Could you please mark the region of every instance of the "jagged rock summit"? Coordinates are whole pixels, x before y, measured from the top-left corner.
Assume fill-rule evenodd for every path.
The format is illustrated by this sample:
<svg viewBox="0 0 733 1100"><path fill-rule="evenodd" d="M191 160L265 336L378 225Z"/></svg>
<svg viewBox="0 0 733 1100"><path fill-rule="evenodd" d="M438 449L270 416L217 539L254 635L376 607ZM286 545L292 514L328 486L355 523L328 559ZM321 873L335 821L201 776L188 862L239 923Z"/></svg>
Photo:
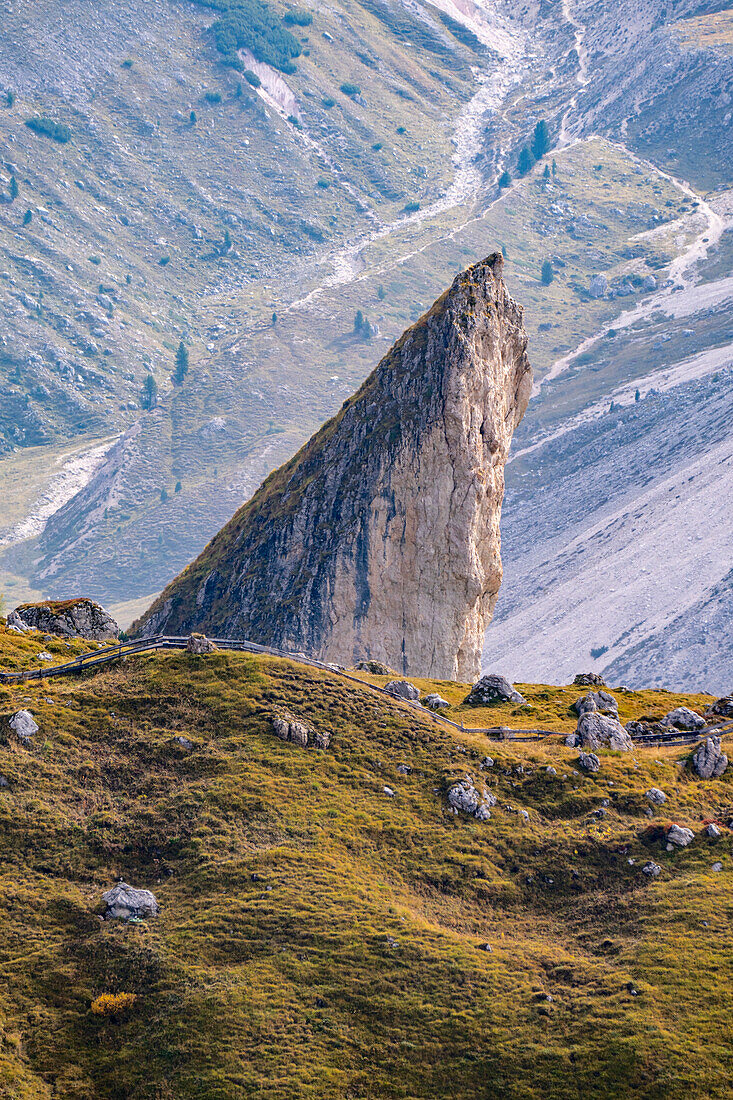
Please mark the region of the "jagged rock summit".
<svg viewBox="0 0 733 1100"><path fill-rule="evenodd" d="M205 632L212 636L234 636L343 663L375 659L403 673L471 681L478 677L485 630L492 615L501 580L499 521L504 487L504 468L512 435L526 408L532 382L521 309L509 295L502 279L502 255L494 254L465 271L414 326L406 331L360 388L290 461L273 473L187 569L163 593L132 630L140 634Z"/></svg>

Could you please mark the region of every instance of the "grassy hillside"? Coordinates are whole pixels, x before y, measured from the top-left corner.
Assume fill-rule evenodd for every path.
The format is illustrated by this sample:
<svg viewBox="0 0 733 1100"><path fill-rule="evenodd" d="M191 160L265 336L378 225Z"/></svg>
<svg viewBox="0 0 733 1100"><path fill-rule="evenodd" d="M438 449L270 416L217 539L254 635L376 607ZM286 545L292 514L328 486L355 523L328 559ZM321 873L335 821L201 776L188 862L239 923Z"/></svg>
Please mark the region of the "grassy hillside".
<svg viewBox="0 0 733 1100"><path fill-rule="evenodd" d="M731 984L731 861L729 833L714 842L703 835L704 820L729 821L731 778L701 783L684 768L685 751L670 748L604 755L598 776L578 775L577 755L557 738L532 746L500 744L474 734L453 734L369 690L285 660L219 654L203 659L180 655L131 659L108 671L79 679L0 689L0 846L0 1097L116 1098L467 1097L555 1098L580 1097L716 1098L730 1096L733 1074L727 1030ZM156 892L162 915L139 925L100 921L101 894L119 878ZM444 793L451 780L468 772L495 792L499 801L485 825L449 812ZM284 706L333 737L322 753L282 743L273 735L269 717ZM21 639L0 627L0 667L28 662L38 637ZM41 728L27 749L15 742L5 719L20 706L30 707ZM698 835L689 849L668 854L659 838L670 820L691 826ZM90 1008L99 995L133 993L136 1000L116 1016L101 1016ZM644 792L655 784L669 799L650 819ZM659 878L649 882L640 867L651 857L663 867ZM628 705L648 708L648 700L629 696ZM479 767L488 751L494 767Z"/></svg>

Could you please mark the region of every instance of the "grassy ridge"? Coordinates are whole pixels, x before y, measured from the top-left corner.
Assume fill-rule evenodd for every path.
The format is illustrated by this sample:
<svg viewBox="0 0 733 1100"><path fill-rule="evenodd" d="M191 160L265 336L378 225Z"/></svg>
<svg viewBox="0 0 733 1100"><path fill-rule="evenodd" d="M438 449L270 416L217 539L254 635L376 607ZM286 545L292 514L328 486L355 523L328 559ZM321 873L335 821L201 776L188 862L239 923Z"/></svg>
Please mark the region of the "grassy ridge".
<svg viewBox="0 0 733 1100"><path fill-rule="evenodd" d="M288 661L226 654L200 659L178 655L137 658L85 678L0 690L0 804L0 1097L124 1098L457 1097L725 1097L733 1085L727 1022L732 962L728 931L732 896L730 841L703 838L703 820L729 820L730 778L705 783L691 778L679 748L604 755L598 776L577 775L577 754L558 739L527 748L444 731L369 691ZM100 896L119 877L156 891L162 916L138 926L99 922ZM495 791L499 802L485 825L447 812L445 787L467 771ZM333 736L330 750L320 753L281 743L271 733L270 714L282 705ZM28 705L42 728L26 750L8 736L6 716ZM698 835L690 850L666 854L659 838L668 819L691 825ZM118 1018L95 1016L90 1005L101 993L137 993L135 1004ZM30 641L0 629L0 666L22 663ZM644 792L653 784L667 791L668 803L649 820ZM639 869L650 856L662 865L661 878L649 883ZM488 750L496 765L478 768Z"/></svg>

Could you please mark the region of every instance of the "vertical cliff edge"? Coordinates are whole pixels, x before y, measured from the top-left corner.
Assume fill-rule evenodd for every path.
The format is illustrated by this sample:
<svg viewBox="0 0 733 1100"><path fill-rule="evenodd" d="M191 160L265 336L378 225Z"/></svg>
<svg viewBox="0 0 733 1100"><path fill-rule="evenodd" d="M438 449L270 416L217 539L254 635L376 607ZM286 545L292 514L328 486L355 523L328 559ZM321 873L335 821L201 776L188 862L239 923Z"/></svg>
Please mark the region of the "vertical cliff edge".
<svg viewBox="0 0 733 1100"><path fill-rule="evenodd" d="M370 657L404 673L464 680L479 674L484 634L492 614L501 582L499 519L504 488L504 468L512 435L526 408L532 383L521 309L509 295L502 280L502 256L495 254L466 270L415 325L406 331L359 389L289 462L277 469L131 629L138 635L178 634L200 629L214 636L234 636L343 663Z"/></svg>

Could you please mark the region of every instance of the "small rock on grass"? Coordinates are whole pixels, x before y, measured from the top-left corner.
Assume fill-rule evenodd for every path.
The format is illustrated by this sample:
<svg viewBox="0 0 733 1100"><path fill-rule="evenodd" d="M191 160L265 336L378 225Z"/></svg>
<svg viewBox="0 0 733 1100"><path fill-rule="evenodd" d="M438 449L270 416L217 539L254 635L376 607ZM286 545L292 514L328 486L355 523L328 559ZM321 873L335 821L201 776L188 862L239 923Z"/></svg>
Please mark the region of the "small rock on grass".
<svg viewBox="0 0 733 1100"><path fill-rule="evenodd" d="M649 861L643 866L642 871L648 878L657 878L661 872L661 867L653 861Z"/></svg>
<svg viewBox="0 0 733 1100"><path fill-rule="evenodd" d="M680 826L674 822L667 833L668 850L672 850L670 846L682 847L686 847L691 843L694 838L694 833L691 829Z"/></svg>
<svg viewBox="0 0 733 1100"><path fill-rule="evenodd" d="M706 828L706 834L709 838L714 839L718 839L721 835L721 831L718 826L714 823L710 823Z"/></svg>
<svg viewBox="0 0 733 1100"><path fill-rule="evenodd" d="M646 798L655 805L663 805L666 801L666 794L658 788L652 788L646 792Z"/></svg>
<svg viewBox="0 0 733 1100"><path fill-rule="evenodd" d="M25 709L21 709L14 714L9 721L10 728L15 732L16 736L21 743L27 743L34 734L38 732L39 728L30 711Z"/></svg>
<svg viewBox="0 0 733 1100"><path fill-rule="evenodd" d="M723 864L718 861L713 864L711 870L714 872L721 872L723 869Z"/></svg>
<svg viewBox="0 0 733 1100"><path fill-rule="evenodd" d="M587 772L596 773L600 771L600 761L598 756L594 753L587 753L581 750L579 757L580 766Z"/></svg>

